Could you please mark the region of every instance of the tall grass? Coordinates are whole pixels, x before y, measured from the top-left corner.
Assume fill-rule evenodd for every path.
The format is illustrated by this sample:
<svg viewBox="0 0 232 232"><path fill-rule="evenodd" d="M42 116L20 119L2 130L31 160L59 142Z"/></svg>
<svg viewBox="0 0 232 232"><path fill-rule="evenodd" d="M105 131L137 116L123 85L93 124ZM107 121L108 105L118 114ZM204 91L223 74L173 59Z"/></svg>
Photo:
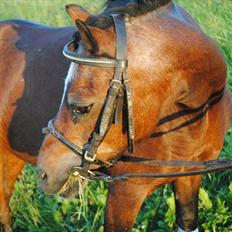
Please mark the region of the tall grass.
<svg viewBox="0 0 232 232"><path fill-rule="evenodd" d="M0 0L0 19L18 18L22 18L39 22L45 24L55 26L61 26L66 25L71 23L68 16L64 10L64 6L71 3L75 3L80 5L88 9L91 13L95 13L102 9L104 2L103 0L77 0L75 1L65 0L11 0Z"/></svg>
<svg viewBox="0 0 232 232"><path fill-rule="evenodd" d="M45 194L37 187L35 173L35 169L28 164L23 171L16 185L15 191L11 201L11 207L14 220L14 230L18 232L55 232L68 231L66 232L83 231L99 232L103 231L103 213L107 191L104 183L90 183L85 194L86 198L83 204L77 199L63 199L60 197L50 197ZM227 171L220 174L210 174L205 176L203 182L200 192L200 204L199 208L200 224L200 230L207 232L227 232L232 231L232 171ZM231 44L232 32L231 28L232 16L231 10L232 4L232 0L199 0L195 1L183 0L176 0L194 16L207 34L208 34L218 43L224 54L228 65L228 83L232 91L232 48ZM71 0L0 0L0 19L17 18L23 18L54 26L70 25L71 22L64 10L64 5L70 3ZM145 202L134 226L133 232L137 232L154 231L154 227L159 232L165 232L176 231L174 199L170 186L167 185L160 188L150 197ZM89 10L94 13L98 12L104 4L104 0L76 0L75 2L85 7ZM232 159L232 130L231 128L225 140L225 144L220 158L228 158Z"/></svg>

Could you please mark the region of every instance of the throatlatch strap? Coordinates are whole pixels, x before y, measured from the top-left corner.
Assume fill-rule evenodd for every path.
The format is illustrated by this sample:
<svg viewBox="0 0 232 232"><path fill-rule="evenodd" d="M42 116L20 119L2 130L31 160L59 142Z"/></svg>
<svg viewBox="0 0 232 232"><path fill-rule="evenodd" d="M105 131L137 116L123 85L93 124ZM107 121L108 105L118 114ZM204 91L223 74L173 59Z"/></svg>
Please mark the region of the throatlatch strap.
<svg viewBox="0 0 232 232"><path fill-rule="evenodd" d="M128 151L131 153L135 152L134 151L134 146L135 148L134 141L134 120L132 104L132 100L131 89L129 83L129 81L125 72L123 74L123 78L125 87L127 102L127 113L128 119L127 117L128 123Z"/></svg>
<svg viewBox="0 0 232 232"><path fill-rule="evenodd" d="M119 125L120 123L120 116L123 108L124 98L124 86L122 86L119 91L118 96L116 102L116 106L114 118L114 124Z"/></svg>
<svg viewBox="0 0 232 232"><path fill-rule="evenodd" d="M117 79L120 76L116 74L115 73L115 77L111 82L111 86L109 90L106 102L104 108L100 123L99 132L102 137L104 137L109 128L111 120L111 118L114 113L115 109L115 105L118 94L122 84L120 83L122 82Z"/></svg>

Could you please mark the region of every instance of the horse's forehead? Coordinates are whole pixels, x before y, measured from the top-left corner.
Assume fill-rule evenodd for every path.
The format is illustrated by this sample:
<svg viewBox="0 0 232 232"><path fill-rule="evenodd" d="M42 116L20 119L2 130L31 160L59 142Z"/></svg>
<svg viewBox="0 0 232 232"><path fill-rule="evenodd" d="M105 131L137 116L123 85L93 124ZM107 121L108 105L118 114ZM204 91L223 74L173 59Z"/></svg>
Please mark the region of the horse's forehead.
<svg viewBox="0 0 232 232"><path fill-rule="evenodd" d="M108 70L106 70L99 68L95 68L91 66L81 65L79 65L78 68L70 66L70 71L67 77L68 78L67 83L69 80L69 84L68 93L67 91L68 96L73 95L75 95L81 102L81 100L86 101L86 100L98 98L105 95L108 88L109 82L112 77L113 73Z"/></svg>

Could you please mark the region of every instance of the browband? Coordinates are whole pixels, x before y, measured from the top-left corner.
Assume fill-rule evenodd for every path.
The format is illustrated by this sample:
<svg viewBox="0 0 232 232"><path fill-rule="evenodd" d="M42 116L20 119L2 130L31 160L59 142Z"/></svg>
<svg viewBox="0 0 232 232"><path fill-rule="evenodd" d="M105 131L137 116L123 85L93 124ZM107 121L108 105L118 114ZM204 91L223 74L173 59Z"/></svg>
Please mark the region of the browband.
<svg viewBox="0 0 232 232"><path fill-rule="evenodd" d="M125 70L126 69L128 65L128 61L127 60L123 60L106 58L102 58L86 57L80 56L76 54L76 52L71 50L70 47L74 47L72 46L76 43L75 42L74 40L65 45L65 46L63 50L63 55L71 61L72 61L79 64L92 66L101 67L116 68L120 68L123 70Z"/></svg>

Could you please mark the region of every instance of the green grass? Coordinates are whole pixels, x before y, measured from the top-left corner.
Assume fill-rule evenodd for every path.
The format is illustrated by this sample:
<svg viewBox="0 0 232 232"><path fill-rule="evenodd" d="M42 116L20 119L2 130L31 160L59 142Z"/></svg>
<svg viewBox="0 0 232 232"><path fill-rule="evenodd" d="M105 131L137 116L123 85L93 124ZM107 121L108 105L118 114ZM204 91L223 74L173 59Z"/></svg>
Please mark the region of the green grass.
<svg viewBox="0 0 232 232"><path fill-rule="evenodd" d="M18 232L58 232L65 231L69 232L80 231L88 232L86 231L98 232L103 231L104 209L107 191L104 183L90 183L86 190L84 203L76 198L72 199L64 199L57 197L52 198L41 192L36 183L35 169L28 164L21 175L19 180L16 185L15 191L11 201L11 207L14 220L14 230ZM223 173L211 174L205 176L200 192L200 204L199 208L200 226L201 231L210 232L227 232L232 231L232 171L227 171ZM232 33L231 27L232 17L231 9L232 5L232 0L178 0L178 2L188 10L200 24L206 33L212 37L218 44L222 50L226 58L228 69L228 81L230 89L232 90L232 49L231 43ZM17 18L23 18L54 26L70 25L71 21L64 10L64 5L70 3L71 0L0 0L0 19ZM134 227L133 232L139 232L152 231L167 232L176 231L174 199L170 186L167 185L160 188L145 202L139 214ZM81 4L95 14L103 5L104 1L96 0L76 0L75 2ZM220 158L228 158L232 159L232 130L231 128L225 140L225 144Z"/></svg>
<svg viewBox="0 0 232 232"><path fill-rule="evenodd" d="M71 22L69 19L69 17L64 9L64 6L71 3L75 3L83 6L88 9L91 13L95 13L102 9L104 2L103 0L77 0L75 1L65 0L11 0L0 0L0 19L19 18L35 21L45 24L55 26L61 26L70 24Z"/></svg>

